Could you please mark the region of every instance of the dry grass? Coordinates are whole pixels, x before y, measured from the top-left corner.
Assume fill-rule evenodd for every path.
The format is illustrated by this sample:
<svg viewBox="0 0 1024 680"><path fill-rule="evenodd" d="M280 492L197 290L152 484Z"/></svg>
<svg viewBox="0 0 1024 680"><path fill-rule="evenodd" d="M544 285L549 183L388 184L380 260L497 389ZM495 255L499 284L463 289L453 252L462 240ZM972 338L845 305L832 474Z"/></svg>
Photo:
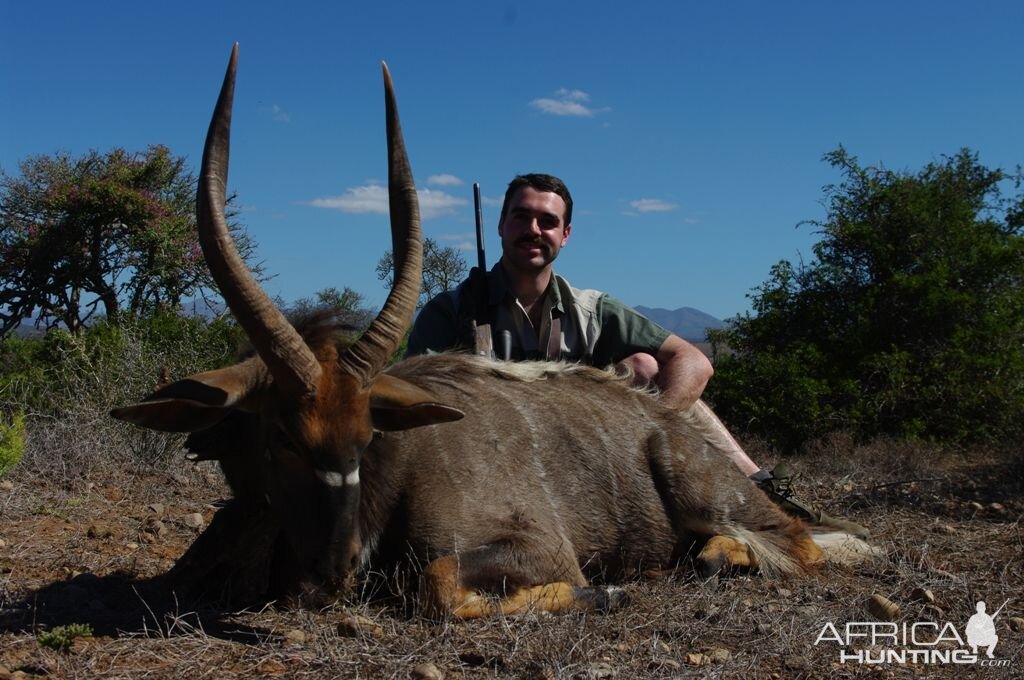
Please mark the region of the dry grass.
<svg viewBox="0 0 1024 680"><path fill-rule="evenodd" d="M853 571L828 570L818 578L771 580L749 575L702 583L684 569L676 576L627 583L633 602L624 611L604 616L533 616L465 623L424 621L402 597L374 598L364 591L327 609L311 611L266 608L260 611L225 611L210 604L180 601L164 589L160 578L197 535L182 519L198 511L209 521L216 509L212 503L227 493L214 469L173 460L169 467L125 469L91 462L87 478L43 476L37 467L16 471L12 488L0 491L0 670L57 678L332 677L407 678L419 664L432 663L448 677L566 678L698 677L777 678L854 677L868 672L863 666L838 664L835 646L813 644L825 622L866 621L865 599L877 592L901 604L903 622L934 616L910 598L915 587L932 589L943 616L962 630L978 599L997 604L1023 593L1020 476L1006 457L989 452L944 453L918 446L882 442L863 447L835 437L818 444L794 464L804 471L799 491L832 512L868 524L891 558L877 565ZM1021 603L1013 599L996 624L1001 637L997 655L1010 660L1011 668L989 669L990 677L1020 677L1024 672L1023 633L1008 629L1009 616L1021 616ZM95 636L77 639L66 654L39 646L36 634L69 623L89 623ZM955 668L888 665L872 673L884 677L953 677ZM708 666L695 665L701 654L721 656ZM751 443L755 458L767 455Z"/></svg>

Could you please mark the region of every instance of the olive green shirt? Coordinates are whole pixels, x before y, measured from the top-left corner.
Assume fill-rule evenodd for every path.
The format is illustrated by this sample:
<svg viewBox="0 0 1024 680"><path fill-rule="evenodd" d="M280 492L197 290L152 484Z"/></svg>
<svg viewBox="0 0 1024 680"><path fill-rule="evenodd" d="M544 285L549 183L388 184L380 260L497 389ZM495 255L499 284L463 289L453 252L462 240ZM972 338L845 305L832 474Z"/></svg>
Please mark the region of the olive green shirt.
<svg viewBox="0 0 1024 680"><path fill-rule="evenodd" d="M608 366L640 351L655 356L670 332L616 299L599 291L575 288L559 276L553 275L544 296L539 330L535 328L525 310L516 298L507 275L499 262L486 274L489 317L495 349L500 356L502 331L511 333L511 359L557 359L580 362L597 366ZM420 312L413 326L406 356L454 349L464 342L459 336L459 310L467 305L462 296L476 293L466 280L455 289L436 296ZM555 318L559 319L561 352L558 357L548 356L552 323ZM469 308L475 309L479 301L473 300Z"/></svg>

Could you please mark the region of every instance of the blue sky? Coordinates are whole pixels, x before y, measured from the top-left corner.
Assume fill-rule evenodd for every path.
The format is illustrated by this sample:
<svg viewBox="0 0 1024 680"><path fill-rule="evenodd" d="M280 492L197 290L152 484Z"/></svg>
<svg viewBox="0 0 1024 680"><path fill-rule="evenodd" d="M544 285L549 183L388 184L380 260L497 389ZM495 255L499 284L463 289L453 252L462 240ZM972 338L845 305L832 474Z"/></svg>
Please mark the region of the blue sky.
<svg viewBox="0 0 1024 680"><path fill-rule="evenodd" d="M555 269L579 287L599 287L636 306L696 307L723 319L748 309L747 292L765 280L772 263L809 255L816 234L798 221L823 217L822 187L839 177L820 157L841 143L863 162L910 170L967 146L986 164L1010 170L1024 161L1024 2L963 2L479 2L188 2L0 2L0 167L12 174L28 155L165 144L197 166L208 121L232 43L241 44L232 144L231 188L239 193L245 222L274 278L266 288L290 301L329 286L351 286L379 306L386 295L373 267L390 242L380 184L386 178L380 60L389 62L395 81L405 134L425 213L424 233L452 246L469 247L473 233L472 182L483 185L489 263L499 255L496 225L503 188L517 172L549 172L565 179L575 199L574 232Z"/></svg>

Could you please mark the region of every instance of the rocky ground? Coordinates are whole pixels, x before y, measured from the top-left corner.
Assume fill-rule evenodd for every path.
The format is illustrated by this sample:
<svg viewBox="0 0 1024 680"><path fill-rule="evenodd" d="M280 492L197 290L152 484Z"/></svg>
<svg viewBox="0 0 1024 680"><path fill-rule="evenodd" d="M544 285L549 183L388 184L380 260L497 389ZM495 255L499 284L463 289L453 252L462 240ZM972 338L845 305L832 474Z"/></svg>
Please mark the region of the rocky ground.
<svg viewBox="0 0 1024 680"><path fill-rule="evenodd" d="M975 452L945 455L922 448L884 444L860 447L836 438L794 463L806 472L799 490L831 511L869 525L889 557L852 571L826 569L819 577L779 580L750 575L702 582L684 568L673 576L653 575L625 584L633 603L625 610L603 616L533 616L465 623L423 620L403 597L373 598L366 587L346 601L315 612L269 606L258 611L226 611L207 604L184 601L164 589L160 579L212 518L227 491L215 469L182 462L172 469L91 473L88 479L61 478L60 483L16 471L0 482L0 678L52 678L411 677L616 678L693 676L790 678L951 676L1024 677L1024 579L1020 456ZM998 666L841 662L838 642L817 640L828 622L841 632L848 621L951 622L961 636L978 600L986 600L990 613L1010 599L996 620ZM886 643L852 645L847 652L885 653ZM937 648L959 647L946 639Z"/></svg>

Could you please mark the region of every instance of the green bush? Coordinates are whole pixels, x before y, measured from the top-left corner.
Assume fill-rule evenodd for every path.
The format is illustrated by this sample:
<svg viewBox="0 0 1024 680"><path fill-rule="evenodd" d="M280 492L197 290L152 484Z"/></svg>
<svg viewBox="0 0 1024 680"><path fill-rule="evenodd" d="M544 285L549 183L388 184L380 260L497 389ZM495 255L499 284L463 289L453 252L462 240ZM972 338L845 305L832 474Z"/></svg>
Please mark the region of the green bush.
<svg viewBox="0 0 1024 680"><path fill-rule="evenodd" d="M27 435L23 468L43 472L58 472L78 477L95 465L154 464L167 462L180 448L181 436L144 431L108 417L110 409L135 402L151 393L163 376L173 380L233 362L242 334L234 323L164 314L148 318L121 318L117 325L100 322L75 335L56 329L37 339L8 338L0 342L0 410L25 413Z"/></svg>
<svg viewBox="0 0 1024 680"><path fill-rule="evenodd" d="M0 478L20 461L24 453L26 428L24 414L19 411L15 411L9 420L0 413Z"/></svg>
<svg viewBox="0 0 1024 680"><path fill-rule="evenodd" d="M1024 434L1024 195L1019 194L1024 177L987 169L966 149L914 173L862 167L841 148L825 158L844 175L840 184L826 188L826 220L812 223L822 234L810 263L781 261L771 270L769 280L751 294L753 312L733 320L732 326L711 336L720 356L708 395L729 425L762 435L786 451L826 433L845 429L863 440L879 435L962 444L1007 441ZM1000 193L1011 185L1019 192L1008 199Z"/></svg>
<svg viewBox="0 0 1024 680"><path fill-rule="evenodd" d="M70 650L75 638L82 637L93 637L93 630L89 624L72 623L66 626L61 626L49 631L41 633L37 636L37 640L40 646L62 652L66 652Z"/></svg>

